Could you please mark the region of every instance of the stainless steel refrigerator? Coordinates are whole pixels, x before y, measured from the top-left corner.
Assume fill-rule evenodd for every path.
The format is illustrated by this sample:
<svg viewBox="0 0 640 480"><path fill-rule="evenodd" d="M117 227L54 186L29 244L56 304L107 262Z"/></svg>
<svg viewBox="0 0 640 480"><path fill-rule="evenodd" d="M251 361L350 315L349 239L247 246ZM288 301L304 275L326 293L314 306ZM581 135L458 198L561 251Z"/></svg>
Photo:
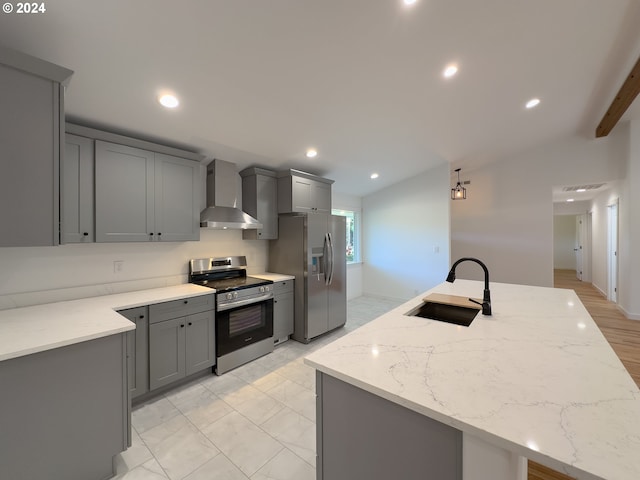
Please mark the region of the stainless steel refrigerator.
<svg viewBox="0 0 640 480"><path fill-rule="evenodd" d="M285 214L279 216L279 228L278 239L270 241L269 271L295 276L295 317L293 339L307 344L313 338L346 324L346 222L345 217L314 213L316 214Z"/></svg>

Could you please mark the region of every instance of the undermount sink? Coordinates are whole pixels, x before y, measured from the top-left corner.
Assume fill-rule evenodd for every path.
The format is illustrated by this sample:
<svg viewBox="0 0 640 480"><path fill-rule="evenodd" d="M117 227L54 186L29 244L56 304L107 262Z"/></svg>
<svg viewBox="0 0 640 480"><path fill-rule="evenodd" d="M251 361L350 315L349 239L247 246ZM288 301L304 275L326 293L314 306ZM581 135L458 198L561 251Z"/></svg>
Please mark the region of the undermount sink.
<svg viewBox="0 0 640 480"><path fill-rule="evenodd" d="M426 301L404 315L410 316L417 316L434 320L450 323L467 327L471 324L479 312L479 310L475 308Z"/></svg>

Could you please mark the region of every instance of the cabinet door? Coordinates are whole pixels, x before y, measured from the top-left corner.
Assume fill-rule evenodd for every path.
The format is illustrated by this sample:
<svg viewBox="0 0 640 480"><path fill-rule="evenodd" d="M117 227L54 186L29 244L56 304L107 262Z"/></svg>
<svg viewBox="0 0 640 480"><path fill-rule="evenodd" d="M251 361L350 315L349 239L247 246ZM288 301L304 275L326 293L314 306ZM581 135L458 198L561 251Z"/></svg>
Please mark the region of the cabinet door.
<svg viewBox="0 0 640 480"><path fill-rule="evenodd" d="M321 213L331 214L331 185L321 182L313 182L312 186L313 198L313 208L316 212Z"/></svg>
<svg viewBox="0 0 640 480"><path fill-rule="evenodd" d="M291 292L276 295L274 299L274 308L273 312L274 322L274 340L285 338L292 334L294 329L294 294L292 290Z"/></svg>
<svg viewBox="0 0 640 480"><path fill-rule="evenodd" d="M186 320L186 374L188 375L202 370L215 364L215 315L214 311L208 311L199 314L188 316Z"/></svg>
<svg viewBox="0 0 640 480"><path fill-rule="evenodd" d="M149 382L151 390L171 383L182 378L186 375L185 364L185 337L186 317L181 317L176 319L150 324L149 329L149 373L150 377Z"/></svg>
<svg viewBox="0 0 640 480"><path fill-rule="evenodd" d="M0 161L1 165L0 182L0 246L50 246L59 244L59 177L61 140L63 141L60 124L63 97L60 93L62 89L58 83L0 64L0 81L2 96L0 102Z"/></svg>
<svg viewBox="0 0 640 480"><path fill-rule="evenodd" d="M200 232L199 216L200 212L199 193L199 163L163 154L155 153L155 239L161 241L180 241L199 240Z"/></svg>
<svg viewBox="0 0 640 480"><path fill-rule="evenodd" d="M147 306L123 310L118 312L132 322L136 324L136 329L127 333L128 380L129 388L131 392L132 399L148 391L148 323Z"/></svg>
<svg viewBox="0 0 640 480"><path fill-rule="evenodd" d="M94 241L94 143L91 139L70 134L66 134L65 141L65 154L61 168L61 243L90 243Z"/></svg>
<svg viewBox="0 0 640 480"><path fill-rule="evenodd" d="M123 242L148 241L154 237L154 153L131 147L100 141L95 141L95 161L96 179L95 186L96 242Z"/></svg>
<svg viewBox="0 0 640 480"><path fill-rule="evenodd" d="M313 181L304 178L292 176L292 210L295 212L309 212L313 210L313 202L312 185Z"/></svg>
<svg viewBox="0 0 640 480"><path fill-rule="evenodd" d="M257 219L263 224L263 228L258 230L258 238L263 239L277 239L278 235L277 197L277 180L273 177L258 175L256 179L257 201Z"/></svg>

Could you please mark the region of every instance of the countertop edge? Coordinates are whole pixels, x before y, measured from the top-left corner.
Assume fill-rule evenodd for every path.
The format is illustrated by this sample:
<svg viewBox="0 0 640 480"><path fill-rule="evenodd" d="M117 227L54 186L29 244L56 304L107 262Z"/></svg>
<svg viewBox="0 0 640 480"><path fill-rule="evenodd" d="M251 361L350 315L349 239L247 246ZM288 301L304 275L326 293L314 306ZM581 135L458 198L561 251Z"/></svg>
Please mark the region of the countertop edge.
<svg viewBox="0 0 640 480"><path fill-rule="evenodd" d="M323 373L376 396L436 421L481 439L499 447L547 466L567 475L585 480L607 480L561 462L544 454L525 448L518 444L442 413L438 412L396 395L391 394L383 389L378 388L366 382L326 367L304 357L303 363Z"/></svg>
<svg viewBox="0 0 640 480"><path fill-rule="evenodd" d="M181 284L173 286L163 287L64 301L5 310L0 311L0 362L125 332L135 329L135 325L117 312L121 310L204 295L215 294L215 289L189 284ZM87 323L86 318L96 318L95 323Z"/></svg>

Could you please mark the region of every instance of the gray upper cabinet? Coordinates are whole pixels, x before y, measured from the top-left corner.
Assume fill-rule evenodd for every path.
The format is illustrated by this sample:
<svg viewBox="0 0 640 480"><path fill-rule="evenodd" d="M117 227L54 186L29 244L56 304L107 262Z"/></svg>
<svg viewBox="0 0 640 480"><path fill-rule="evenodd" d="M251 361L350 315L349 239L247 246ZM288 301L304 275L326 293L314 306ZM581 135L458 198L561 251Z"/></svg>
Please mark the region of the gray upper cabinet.
<svg viewBox="0 0 640 480"><path fill-rule="evenodd" d="M309 213L331 213L331 186L335 181L292 169L278 173L278 213L290 213L294 212Z"/></svg>
<svg viewBox="0 0 640 480"><path fill-rule="evenodd" d="M155 191L154 184L155 162L154 153L140 149L96 140L95 151L95 159L96 179L95 183L96 217L96 242L132 242L153 240L155 235L155 204L154 199Z"/></svg>
<svg viewBox="0 0 640 480"><path fill-rule="evenodd" d="M94 242L94 143L92 139L69 134L65 136L65 155L62 162L61 173L61 220L60 243L87 243Z"/></svg>
<svg viewBox="0 0 640 480"><path fill-rule="evenodd" d="M0 176L0 246L49 246L59 244L59 181L61 152L64 147L64 85L74 72L47 62L0 46L0 88L2 92L0 103L0 162L2 169Z"/></svg>
<svg viewBox="0 0 640 480"><path fill-rule="evenodd" d="M259 168L251 167L240 172L242 179L242 200L243 210L248 214L260 221L263 225L263 229L251 229L243 230L243 239L262 239L266 240L277 239L278 235L278 231L277 180L275 172Z"/></svg>
<svg viewBox="0 0 640 480"><path fill-rule="evenodd" d="M199 220L200 216L200 206L198 194L199 164L192 161L164 154L155 153L155 229L157 233L156 239L164 241L180 241L199 240L200 228Z"/></svg>
<svg viewBox="0 0 640 480"><path fill-rule="evenodd" d="M95 159L96 179L95 184L96 242L177 241L199 240L199 202L198 191L199 163L169 155L104 141L95 140Z"/></svg>

